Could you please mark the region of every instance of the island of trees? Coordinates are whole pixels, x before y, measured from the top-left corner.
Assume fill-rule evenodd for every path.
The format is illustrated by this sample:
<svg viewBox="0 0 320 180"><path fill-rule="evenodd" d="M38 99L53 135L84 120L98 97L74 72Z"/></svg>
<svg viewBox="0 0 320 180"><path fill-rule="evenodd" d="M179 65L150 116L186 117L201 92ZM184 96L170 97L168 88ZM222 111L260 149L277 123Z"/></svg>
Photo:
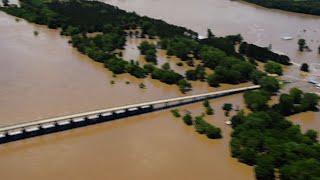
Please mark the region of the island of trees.
<svg viewBox="0 0 320 180"><path fill-rule="evenodd" d="M278 9L295 12L308 14L319 15L320 15L320 1L318 0L245 0L245 1L259 5L264 7Z"/></svg>

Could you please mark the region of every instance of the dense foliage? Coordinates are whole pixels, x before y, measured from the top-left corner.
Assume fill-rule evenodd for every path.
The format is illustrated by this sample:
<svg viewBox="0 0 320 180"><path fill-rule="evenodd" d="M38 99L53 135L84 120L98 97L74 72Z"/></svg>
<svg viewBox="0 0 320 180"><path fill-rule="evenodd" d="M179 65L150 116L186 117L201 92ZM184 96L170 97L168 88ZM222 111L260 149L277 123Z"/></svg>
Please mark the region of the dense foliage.
<svg viewBox="0 0 320 180"><path fill-rule="evenodd" d="M296 12L301 13L317 15L320 15L320 1L318 0L245 0L245 1L269 8L279 9L283 10Z"/></svg>
<svg viewBox="0 0 320 180"><path fill-rule="evenodd" d="M245 102L250 109L254 111L264 110L267 106L267 103L270 98L270 94L264 91L260 90L255 90L257 91L249 91L244 94L244 98Z"/></svg>
<svg viewBox="0 0 320 180"><path fill-rule="evenodd" d="M187 113L183 116L183 120L186 125L191 126L193 124L192 117L190 114L191 113Z"/></svg>
<svg viewBox="0 0 320 180"><path fill-rule="evenodd" d="M170 55L174 55L182 59L183 60L187 60L190 58L189 55L194 53L193 52L198 48L198 44L195 40L183 37L174 37L176 38L164 39L160 42L160 44L163 49L167 49L167 54Z"/></svg>
<svg viewBox="0 0 320 180"><path fill-rule="evenodd" d="M291 115L297 113L307 111L314 111L318 110L317 106L319 102L319 96L313 93L304 93L300 90L296 88L294 88L290 90L289 94L284 93L280 95L279 102L278 104L274 105L274 109L283 115L288 116L286 115Z"/></svg>
<svg viewBox="0 0 320 180"><path fill-rule="evenodd" d="M266 72L273 74L282 75L283 73L282 67L281 65L277 63L272 61L268 61L265 65L264 68Z"/></svg>
<svg viewBox="0 0 320 180"><path fill-rule="evenodd" d="M209 115L213 115L214 114L214 110L211 106L209 100L205 100L203 103L203 107L204 106L206 110L206 114Z"/></svg>
<svg viewBox="0 0 320 180"><path fill-rule="evenodd" d="M181 117L180 113L178 109L174 109L170 111L172 112L170 113L172 113L174 117L178 118Z"/></svg>
<svg viewBox="0 0 320 180"><path fill-rule="evenodd" d="M139 45L138 49L139 48L141 54L146 56L145 57L145 58L147 62L151 62L155 64L157 64L156 53L156 46L154 44L150 43L146 42L148 41L144 41Z"/></svg>
<svg viewBox="0 0 320 180"><path fill-rule="evenodd" d="M196 80L201 80L201 81L205 80L206 76L205 68L202 66L199 65L195 68L197 69L193 69L186 71L186 78L189 80L195 81Z"/></svg>
<svg viewBox="0 0 320 180"><path fill-rule="evenodd" d="M195 117L195 123L194 121L196 131L201 134L205 134L208 138L213 139L222 138L221 131L221 129L214 126L206 122L203 118L203 116L199 116Z"/></svg>
<svg viewBox="0 0 320 180"><path fill-rule="evenodd" d="M105 67L106 67L115 74L129 73L130 74L138 78L143 78L147 75L147 71L139 66L137 62L131 61L129 62L117 57L113 56L113 57L106 59L104 63Z"/></svg>
<svg viewBox="0 0 320 180"><path fill-rule="evenodd" d="M250 165L255 165L256 178L263 180L276 179L276 169L279 169L280 179L284 180L307 179L316 179L320 178L319 168L320 160L320 145L317 139L317 132L312 129L303 134L298 125L294 125L283 116L289 115L296 111L315 110L319 99L317 95L309 93L304 93L298 89L292 89L289 94L282 94L280 97L280 102L272 107L267 106L267 102L271 95L263 90L249 92L245 93L245 101L253 112L246 116L242 110L235 116L231 120L234 130L232 134L232 139L230 143L232 156L238 158L240 161Z"/></svg>
<svg viewBox="0 0 320 180"><path fill-rule="evenodd" d="M271 51L267 48L257 46L253 44L249 44L245 42L241 43L239 51L240 51L240 53L252 58L253 58L262 62L266 62L270 60L277 62L281 64L288 65L290 64L290 59L288 56L284 55L280 55Z"/></svg>

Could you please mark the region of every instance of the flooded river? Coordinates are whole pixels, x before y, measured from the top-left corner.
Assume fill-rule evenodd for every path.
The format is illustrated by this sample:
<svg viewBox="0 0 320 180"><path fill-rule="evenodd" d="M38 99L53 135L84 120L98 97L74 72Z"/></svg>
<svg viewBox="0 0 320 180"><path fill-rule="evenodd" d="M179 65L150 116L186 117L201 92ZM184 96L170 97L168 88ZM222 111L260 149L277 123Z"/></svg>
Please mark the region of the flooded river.
<svg viewBox="0 0 320 180"><path fill-rule="evenodd" d="M223 103L228 102L241 105L242 95L238 94L210 101L215 111L215 116L208 116L206 120L222 128L224 138L217 140L209 140L204 135L200 135L191 127L186 126L181 119L174 118L168 110L124 119L120 121L115 121L59 133L6 144L0 146L0 171L2 179L50 179L77 179L81 180L94 179L115 179L120 180L131 179L135 180L148 179L164 179L173 180L180 179L191 180L195 178L206 180L215 178L228 180L233 179L245 180L254 179L253 168L240 163L229 156L229 134L231 129L223 123L227 120L221 109ZM204 110L203 106L199 103L180 108L181 113L186 109L191 110L194 115L200 115Z"/></svg>
<svg viewBox="0 0 320 180"><path fill-rule="evenodd" d="M0 12L0 52L1 56L0 63L0 82L1 86L0 91L0 110L1 118L0 125L5 125L18 122L27 121L48 117L103 108L167 98L171 97L182 96L177 87L164 84L156 80L146 79L138 79L128 75L120 75L115 78L110 71L107 71L101 63L96 63L87 57L79 53L67 43L68 39L60 36L58 31L54 30L50 30L45 27L27 23L22 20L16 23L15 18ZM210 90L206 83L200 83L191 93L196 94L206 92ZM138 86L142 82L146 85L146 89L142 90ZM39 32L38 37L33 34L34 30ZM109 82L115 80L115 85ZM128 80L131 84L125 84ZM229 87L221 87L224 89Z"/></svg>
<svg viewBox="0 0 320 180"><path fill-rule="evenodd" d="M240 1L220 0L204 0L200 1L192 0L177 0L173 1L169 0L129 0L102 0L103 2L117 6L128 11L134 11L139 14L161 19L171 23L189 28L197 32L201 35L206 35L208 27L218 36L223 36L233 34L241 34L246 41L265 47L272 45L272 50L276 52L288 54L295 65L285 69L285 74L284 79L291 82L286 88L298 87L306 91L320 93L320 90L313 85L307 82L311 78L320 82L320 55L317 50L320 45L320 17L316 16L287 12L279 10L272 10ZM291 117L294 121L302 126L304 130L312 128L318 130L320 129L320 113L307 112L303 114ZM312 52L299 52L297 42L301 38L306 39L307 44L312 50ZM299 65L305 62L310 65L311 73L307 75L300 74ZM291 36L294 40L281 40L285 36Z"/></svg>
<svg viewBox="0 0 320 180"><path fill-rule="evenodd" d="M221 110L222 104L228 102L243 106L242 94L212 100L211 102L217 114L205 120L222 128L224 138L219 140L210 140L198 134L190 127L186 127L180 119L174 119L168 110L97 125L7 144L0 146L0 174L3 179L192 179L196 177L202 179L254 179L253 169L236 161L230 157L229 144L231 129L224 123L227 119ZM172 97L182 96L177 87L166 85L150 79L137 79L127 75L122 75L115 77L100 64L79 53L67 43L68 39L60 36L58 31L21 21L16 22L15 18L0 12L0 112L1 116L0 125L4 125L54 116ZM244 3L225 0L183 1L155 0L151 1L143 0L105 0L104 2L116 5L123 9L156 18L161 18L171 23L185 26L205 35L207 28L211 28L216 35L223 35L240 33L250 42L266 46L272 44L273 50L287 53L296 62L318 63L320 59L316 49L320 44L320 17L311 16L266 9ZM311 128L320 130L319 113L307 113L292 117L293 121L302 125L303 129ZM297 41L300 37L305 38L313 52L299 53L297 49ZM194 83L195 89L190 93L195 94L215 90L202 83ZM127 57L139 56L136 52L136 43L127 41L128 52L123 53ZM180 109L188 109L197 114L204 111L200 103L183 107ZM296 39L290 41L282 41L281 36L291 36ZM292 67L286 74L298 78ZM141 81L146 85L146 89L139 89ZM238 86L223 86L219 89L233 88ZM34 36L33 30L39 31L39 36ZM183 71L171 63L180 74ZM164 58L163 52L159 51L160 58ZM113 79L115 84L110 84Z"/></svg>
<svg viewBox="0 0 320 180"><path fill-rule="evenodd" d="M102 1L119 7L129 11L134 11L141 15L145 15L156 18L162 19L170 23L187 27L197 32L201 35L205 36L208 28L212 29L213 33L218 36L223 36L233 34L241 34L246 41L262 46L266 47L271 44L273 51L288 54L295 64L286 74L292 82L306 90L320 92L320 91L307 83L308 78L316 78L320 83L320 69L316 68L320 61L320 56L318 53L318 48L320 45L320 17L316 16L294 13L277 10L272 10L239 1L221 0L204 0L200 1L192 0L177 0L173 1L169 0L102 0ZM298 70L300 64L306 62L312 66L314 76L307 77L301 76ZM300 38L306 39L307 44L313 51L303 53L299 52L297 43ZM288 41L280 39L286 35L294 38Z"/></svg>

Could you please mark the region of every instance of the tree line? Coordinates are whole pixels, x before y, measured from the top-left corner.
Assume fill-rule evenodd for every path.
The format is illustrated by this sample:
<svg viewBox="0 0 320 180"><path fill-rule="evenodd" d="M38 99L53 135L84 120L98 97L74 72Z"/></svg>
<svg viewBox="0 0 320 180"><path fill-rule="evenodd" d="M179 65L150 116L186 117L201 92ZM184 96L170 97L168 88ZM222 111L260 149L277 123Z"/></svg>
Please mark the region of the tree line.
<svg viewBox="0 0 320 180"><path fill-rule="evenodd" d="M320 1L318 0L273 0L244 0L251 3L252 3L269 8L279 9L289 11L301 13L317 15L320 15Z"/></svg>

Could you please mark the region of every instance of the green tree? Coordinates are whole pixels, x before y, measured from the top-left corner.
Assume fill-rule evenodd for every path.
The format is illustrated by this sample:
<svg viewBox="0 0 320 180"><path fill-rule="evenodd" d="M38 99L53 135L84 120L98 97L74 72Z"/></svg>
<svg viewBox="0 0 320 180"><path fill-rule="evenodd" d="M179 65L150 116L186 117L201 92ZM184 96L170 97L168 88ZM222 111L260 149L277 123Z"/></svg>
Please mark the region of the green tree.
<svg viewBox="0 0 320 180"><path fill-rule="evenodd" d="M213 126L208 126L206 129L206 136L211 139L215 139L223 137L221 135L221 129L219 128L217 128Z"/></svg>
<svg viewBox="0 0 320 180"><path fill-rule="evenodd" d="M274 160L272 156L264 155L259 157L258 156L255 168L255 172L256 178L258 180L274 180L275 178L275 171Z"/></svg>
<svg viewBox="0 0 320 180"><path fill-rule="evenodd" d="M240 161L249 165L254 165L255 163L256 155L256 151L255 153L254 149L250 148L244 148L241 152L239 156L239 159Z"/></svg>
<svg viewBox="0 0 320 180"><path fill-rule="evenodd" d="M309 130L304 134L311 139L314 143L315 143L319 142L317 140L318 136L318 132L314 130Z"/></svg>
<svg viewBox="0 0 320 180"><path fill-rule="evenodd" d="M226 103L224 104L222 109L225 110L225 116L229 116L230 111L234 108L232 107L233 105L229 103Z"/></svg>
<svg viewBox="0 0 320 180"><path fill-rule="evenodd" d="M317 94L311 93L305 93L301 101L301 110L303 111L314 110L312 111L317 110L317 106L319 102L319 96Z"/></svg>
<svg viewBox="0 0 320 180"><path fill-rule="evenodd" d="M162 69L165 70L170 70L171 68L170 69L170 64L169 63L165 63L162 65Z"/></svg>
<svg viewBox="0 0 320 180"><path fill-rule="evenodd" d="M303 63L300 68L300 70L305 72L309 72L309 65L307 63Z"/></svg>
<svg viewBox="0 0 320 180"><path fill-rule="evenodd" d="M207 37L210 38L214 37L213 33L212 33L211 29L207 29Z"/></svg>
<svg viewBox="0 0 320 180"><path fill-rule="evenodd" d="M296 88L291 88L289 93L291 97L292 97L295 104L300 104L302 97L303 93L300 89Z"/></svg>
<svg viewBox="0 0 320 180"><path fill-rule="evenodd" d="M246 92L244 95L245 102L249 108L255 111L257 111L265 109L267 107L267 103L269 99L270 98L268 94L262 91L248 91L250 92Z"/></svg>
<svg viewBox="0 0 320 180"><path fill-rule="evenodd" d="M181 116L178 109L175 109L171 110L171 112L172 113L174 117L177 117L175 118L181 117Z"/></svg>
<svg viewBox="0 0 320 180"><path fill-rule="evenodd" d="M263 72L258 70L254 70L252 73L251 71L250 78L254 84L258 84L261 79L265 76L267 75Z"/></svg>
<svg viewBox="0 0 320 180"><path fill-rule="evenodd" d="M224 104L222 109L226 111L231 111L233 109L233 105L229 103L226 103Z"/></svg>
<svg viewBox="0 0 320 180"><path fill-rule="evenodd" d="M183 117L183 119L184 123L188 125L189 126L193 124L192 117L190 114L191 113L186 113Z"/></svg>
<svg viewBox="0 0 320 180"><path fill-rule="evenodd" d="M268 61L265 65L264 67L266 72L273 74L275 74L282 75L283 73L282 67L281 65L277 63L272 61Z"/></svg>
<svg viewBox="0 0 320 180"><path fill-rule="evenodd" d="M231 118L232 127L235 128L239 125L243 124L245 120L245 118L244 111L242 110L240 111L236 114L236 115Z"/></svg>
<svg viewBox="0 0 320 180"><path fill-rule="evenodd" d="M285 115L289 115L293 113L294 111L294 98L288 94L281 94L280 97L278 106L279 110L281 113L281 114Z"/></svg>
<svg viewBox="0 0 320 180"><path fill-rule="evenodd" d="M208 84L213 87L218 87L220 82L217 75L213 74L212 74L208 76L207 79Z"/></svg>
<svg viewBox="0 0 320 180"><path fill-rule="evenodd" d="M179 80L178 84L180 91L184 93L191 90L192 88L191 84L187 81L184 79L180 79L182 80Z"/></svg>
<svg viewBox="0 0 320 180"><path fill-rule="evenodd" d="M3 7L4 6L8 6L9 4L9 0L2 0Z"/></svg>
<svg viewBox="0 0 320 180"><path fill-rule="evenodd" d="M296 161L287 165L280 169L281 179L286 180L297 180L318 179L320 176L320 163L318 160L314 159L303 159Z"/></svg>
<svg viewBox="0 0 320 180"><path fill-rule="evenodd" d="M261 85L262 89L266 90L265 91L273 93L278 91L280 87L279 81L276 78L267 76L265 77L264 77L260 80L259 84Z"/></svg>
<svg viewBox="0 0 320 180"><path fill-rule="evenodd" d="M301 51L301 52L305 49L306 45L306 43L305 39L299 39L298 42L299 47L299 51Z"/></svg>
<svg viewBox="0 0 320 180"><path fill-rule="evenodd" d="M210 107L210 103L208 99L207 99L203 102L203 106L206 107Z"/></svg>

